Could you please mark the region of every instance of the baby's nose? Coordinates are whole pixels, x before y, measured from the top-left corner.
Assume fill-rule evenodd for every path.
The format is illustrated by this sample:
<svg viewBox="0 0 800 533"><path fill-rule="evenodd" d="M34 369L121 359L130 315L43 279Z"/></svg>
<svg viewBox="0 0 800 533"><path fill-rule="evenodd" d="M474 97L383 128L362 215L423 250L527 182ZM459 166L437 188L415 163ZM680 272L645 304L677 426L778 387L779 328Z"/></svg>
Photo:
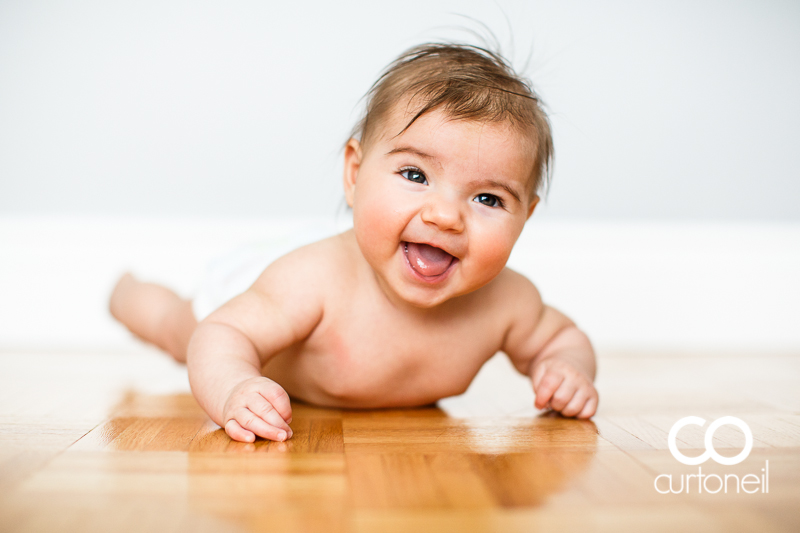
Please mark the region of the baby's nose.
<svg viewBox="0 0 800 533"><path fill-rule="evenodd" d="M463 219L460 207L456 202L439 197L427 203L420 214L423 221L428 224L434 225L441 231L449 231L458 233L463 231L464 227Z"/></svg>

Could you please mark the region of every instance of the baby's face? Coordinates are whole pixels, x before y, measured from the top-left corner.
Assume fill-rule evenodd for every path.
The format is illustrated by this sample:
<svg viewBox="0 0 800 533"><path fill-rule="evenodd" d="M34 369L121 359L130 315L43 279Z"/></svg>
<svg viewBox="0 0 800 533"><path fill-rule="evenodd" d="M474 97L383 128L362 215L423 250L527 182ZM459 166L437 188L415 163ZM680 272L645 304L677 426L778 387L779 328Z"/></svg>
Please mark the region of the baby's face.
<svg viewBox="0 0 800 533"><path fill-rule="evenodd" d="M500 273L538 198L531 194L530 183L534 163L532 143L507 124L452 120L440 111L435 110L420 117L402 135L396 136L411 117L397 112L386 124L382 135L374 140L363 153L357 141L351 140L345 151L345 187L347 199L353 210L355 233L361 252L376 274L382 288L391 299L403 301L417 307L429 308L482 287Z"/></svg>

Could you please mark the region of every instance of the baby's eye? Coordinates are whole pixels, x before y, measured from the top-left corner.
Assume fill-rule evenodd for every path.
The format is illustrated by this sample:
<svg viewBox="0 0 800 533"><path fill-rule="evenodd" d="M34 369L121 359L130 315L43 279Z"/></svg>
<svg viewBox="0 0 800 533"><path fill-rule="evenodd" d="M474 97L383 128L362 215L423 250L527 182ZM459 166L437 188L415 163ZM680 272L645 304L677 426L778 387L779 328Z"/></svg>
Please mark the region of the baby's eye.
<svg viewBox="0 0 800 533"><path fill-rule="evenodd" d="M496 196L491 194L479 194L473 199L474 201L490 207L502 207L503 205L502 200Z"/></svg>
<svg viewBox="0 0 800 533"><path fill-rule="evenodd" d="M423 184L427 184L427 180L424 174L418 169L412 168L403 169L400 173L403 177L412 182L417 183Z"/></svg>

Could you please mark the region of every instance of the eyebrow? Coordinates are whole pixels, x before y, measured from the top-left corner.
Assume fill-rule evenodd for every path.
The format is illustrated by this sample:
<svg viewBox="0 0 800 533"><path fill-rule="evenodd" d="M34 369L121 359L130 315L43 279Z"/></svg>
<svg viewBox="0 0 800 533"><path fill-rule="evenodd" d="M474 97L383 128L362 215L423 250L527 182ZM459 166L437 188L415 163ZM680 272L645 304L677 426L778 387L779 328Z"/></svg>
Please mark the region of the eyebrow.
<svg viewBox="0 0 800 533"><path fill-rule="evenodd" d="M395 148L385 154L388 155L392 155L398 153L410 153L426 159L436 160L437 158L433 155L423 152L415 148L407 146L402 146Z"/></svg>
<svg viewBox="0 0 800 533"><path fill-rule="evenodd" d="M470 185L476 187L488 186L490 187L501 188L507 192L521 204L521 195L513 188L507 184L502 182L490 179L473 181ZM402 146L395 148L386 153L387 156L399 153L410 153L429 160L437 160L436 156L424 152L416 148L408 146Z"/></svg>

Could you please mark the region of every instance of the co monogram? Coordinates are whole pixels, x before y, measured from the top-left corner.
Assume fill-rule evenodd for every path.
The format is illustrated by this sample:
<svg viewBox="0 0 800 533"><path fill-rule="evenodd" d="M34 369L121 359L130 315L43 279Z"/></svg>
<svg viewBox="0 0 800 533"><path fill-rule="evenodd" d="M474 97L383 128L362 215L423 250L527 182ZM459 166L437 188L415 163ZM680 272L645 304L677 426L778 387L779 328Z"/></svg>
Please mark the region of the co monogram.
<svg viewBox="0 0 800 533"><path fill-rule="evenodd" d="M710 458L719 464L728 465L735 465L745 460L751 451L753 444L753 435L748 425L740 419L732 416L726 416L717 419L709 425L706 431L704 440L705 444L705 453L695 457L687 457L678 450L676 443L676 438L680 429L687 425L697 425L702 427L706 421L702 418L695 416L688 416L677 421L672 427L669 433L668 440L669 450L678 461L686 465L696 465L704 463ZM745 447L738 455L728 458L717 453L713 446L713 437L715 430L724 425L735 425L745 434Z"/></svg>

